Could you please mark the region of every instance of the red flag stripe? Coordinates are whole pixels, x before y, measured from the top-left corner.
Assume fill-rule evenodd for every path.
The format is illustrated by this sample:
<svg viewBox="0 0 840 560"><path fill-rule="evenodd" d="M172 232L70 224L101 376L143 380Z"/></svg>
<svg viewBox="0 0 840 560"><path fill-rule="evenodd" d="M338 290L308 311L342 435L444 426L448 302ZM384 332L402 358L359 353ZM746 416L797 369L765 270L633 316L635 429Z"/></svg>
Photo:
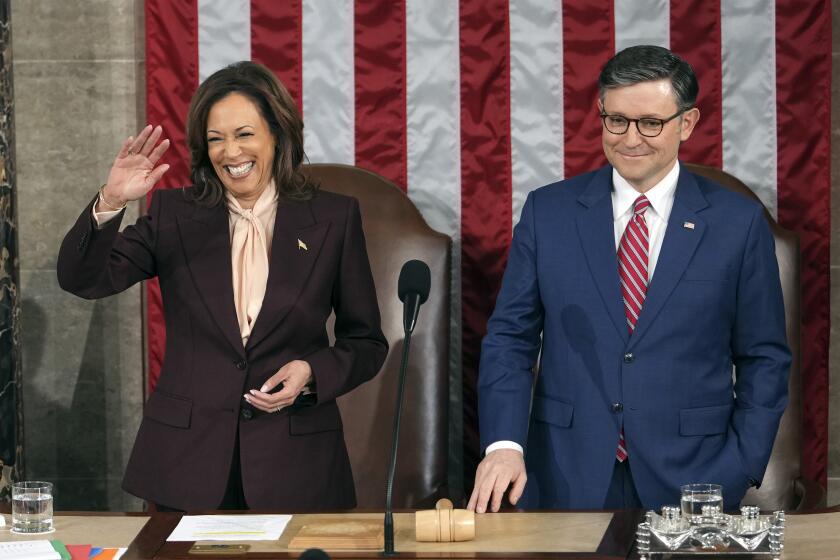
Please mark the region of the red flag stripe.
<svg viewBox="0 0 840 560"><path fill-rule="evenodd" d="M373 170L394 182L405 191L407 183L406 84L405 2L369 2L357 0L355 4L355 150L357 166Z"/></svg>
<svg viewBox="0 0 840 560"><path fill-rule="evenodd" d="M803 474L826 485L828 446L828 354L830 315L829 245L830 241L830 126L831 48L831 4L825 1L790 0L776 3L777 130L778 216L780 224L797 232L800 236L802 303L801 324L803 388Z"/></svg>
<svg viewBox="0 0 840 560"><path fill-rule="evenodd" d="M463 400L465 461L465 475L468 481L472 479L478 454L477 411L475 391L481 341L499 289L512 233L511 201L512 191L510 130L510 99L509 14L507 0L460 0L461 131L462 221L462 360L464 387Z"/></svg>
<svg viewBox="0 0 840 560"><path fill-rule="evenodd" d="M597 82L601 67L614 55L614 21L612 0L565 0L563 4L563 72L565 176L570 177L600 167L606 163L601 144L601 130L602 124L598 115L596 102L598 97Z"/></svg>
<svg viewBox="0 0 840 560"><path fill-rule="evenodd" d="M722 145L722 87L720 3L706 0L672 0L670 6L671 28L671 49L689 62L697 75L700 85L700 92L698 102L701 117L689 141L683 144L680 149L680 158L685 161L704 164L720 168L723 164Z"/></svg>
<svg viewBox="0 0 840 560"><path fill-rule="evenodd" d="M269 0L251 0L251 48L252 60L264 64L274 72L290 92L301 112L303 111L302 94L302 7L301 0L287 0L280 2Z"/></svg>
<svg viewBox="0 0 840 560"><path fill-rule="evenodd" d="M165 186L175 186L189 184L189 165L190 159L185 138L185 120L190 100L198 82L197 5L195 0L186 0L182 2L169 2L165 0L148 0L145 5L146 53L146 113L148 122L162 125L166 136L171 140L171 146L163 160L171 166L164 179ZM149 393L153 390L160 372L165 348L165 328L159 284L156 278L146 283L148 347L147 381ZM151 192L146 199L151 200Z"/></svg>

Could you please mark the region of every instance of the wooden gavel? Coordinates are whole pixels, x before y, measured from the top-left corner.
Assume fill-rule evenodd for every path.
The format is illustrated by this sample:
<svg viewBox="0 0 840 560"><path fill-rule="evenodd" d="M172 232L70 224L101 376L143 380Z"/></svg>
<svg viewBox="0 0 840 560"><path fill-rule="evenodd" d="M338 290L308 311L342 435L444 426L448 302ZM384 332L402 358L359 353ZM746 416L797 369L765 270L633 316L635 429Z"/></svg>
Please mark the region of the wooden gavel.
<svg viewBox="0 0 840 560"><path fill-rule="evenodd" d="M444 498L437 501L435 510L416 511L415 516L416 540L422 542L456 542L473 540L475 536L475 515L473 511L462 509L453 509L453 503L449 500Z"/></svg>

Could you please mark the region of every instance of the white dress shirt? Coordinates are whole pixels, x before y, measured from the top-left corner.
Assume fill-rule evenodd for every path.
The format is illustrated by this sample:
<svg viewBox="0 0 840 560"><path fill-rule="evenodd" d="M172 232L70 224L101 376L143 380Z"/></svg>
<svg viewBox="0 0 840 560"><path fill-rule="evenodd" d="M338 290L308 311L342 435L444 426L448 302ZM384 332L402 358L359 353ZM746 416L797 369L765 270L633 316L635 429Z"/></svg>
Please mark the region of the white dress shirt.
<svg viewBox="0 0 840 560"><path fill-rule="evenodd" d="M650 189L644 193L650 202L650 206L644 215L648 230L649 237L648 270L648 279L652 279L658 258L661 250L668 221L673 206L680 167L676 161L672 168L665 177ZM627 180L620 176L617 170L613 168L612 176L613 188L611 194L613 208L615 243L617 252L620 241L629 222L632 217L634 203L640 194ZM486 449L486 454L499 449L514 449L522 453L524 448L514 441L501 440L490 444Z"/></svg>

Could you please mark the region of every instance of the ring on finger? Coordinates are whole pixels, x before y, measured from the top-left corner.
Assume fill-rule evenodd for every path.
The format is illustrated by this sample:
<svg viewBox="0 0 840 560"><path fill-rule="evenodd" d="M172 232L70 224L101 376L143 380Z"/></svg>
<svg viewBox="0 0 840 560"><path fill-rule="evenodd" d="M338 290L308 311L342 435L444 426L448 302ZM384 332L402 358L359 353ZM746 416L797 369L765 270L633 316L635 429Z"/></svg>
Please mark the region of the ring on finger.
<svg viewBox="0 0 840 560"><path fill-rule="evenodd" d="M134 150L130 150L132 149L128 150L127 155L129 155L130 156L135 154Z"/></svg>

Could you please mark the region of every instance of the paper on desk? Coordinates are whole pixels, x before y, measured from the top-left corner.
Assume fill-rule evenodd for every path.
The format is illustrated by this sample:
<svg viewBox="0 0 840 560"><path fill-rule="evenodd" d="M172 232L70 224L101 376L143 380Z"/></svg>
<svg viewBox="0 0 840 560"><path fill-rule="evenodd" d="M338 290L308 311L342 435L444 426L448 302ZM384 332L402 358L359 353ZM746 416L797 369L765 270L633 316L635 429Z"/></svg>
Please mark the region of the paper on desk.
<svg viewBox="0 0 840 560"><path fill-rule="evenodd" d="M291 515L244 515L211 515L183 516L178 525L167 539L167 541L232 540L278 540L291 518Z"/></svg>
<svg viewBox="0 0 840 560"><path fill-rule="evenodd" d="M0 542L0 558L8 560L61 560L62 556L53 546L49 540L24 540L22 541L16 541Z"/></svg>

